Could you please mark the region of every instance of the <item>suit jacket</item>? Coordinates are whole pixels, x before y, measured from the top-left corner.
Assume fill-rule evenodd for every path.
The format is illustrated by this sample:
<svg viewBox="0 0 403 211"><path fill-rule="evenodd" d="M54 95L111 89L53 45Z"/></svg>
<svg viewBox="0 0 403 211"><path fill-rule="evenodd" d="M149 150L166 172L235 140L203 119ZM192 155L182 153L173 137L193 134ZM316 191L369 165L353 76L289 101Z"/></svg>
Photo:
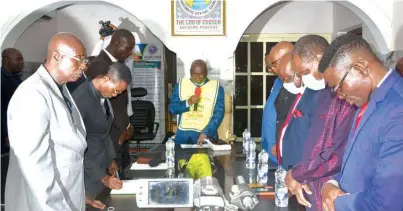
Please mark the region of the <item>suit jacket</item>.
<svg viewBox="0 0 403 211"><path fill-rule="evenodd" d="M101 104L101 96L90 81L86 80L81 85L77 86L72 95L82 116L87 133L86 139L87 143L87 148L84 159L84 170L86 194L94 198L104 189L104 185L100 181L106 174L106 170L110 165L112 161L115 157L115 153L112 141L109 134L113 119L113 113L108 99L104 99L110 109L107 112L105 106Z"/></svg>
<svg viewBox="0 0 403 211"><path fill-rule="evenodd" d="M22 81L21 80L18 76L12 73L7 71L4 67L1 67L1 128L2 144L1 151L2 149L2 154L7 152L9 151L5 144L5 139L8 135L7 128L7 110L9 102L15 91Z"/></svg>
<svg viewBox="0 0 403 211"><path fill-rule="evenodd" d="M272 145L276 143L276 122L277 114L275 104L274 104L283 84L283 83L280 78L276 77L278 78L274 81L273 87L265 105L263 113L262 122L261 148L266 150L269 154L269 159L273 161L273 162L277 162L277 160L276 156L275 156L270 153Z"/></svg>
<svg viewBox="0 0 403 211"><path fill-rule="evenodd" d="M114 114L114 118L112 126L110 132L110 136L114 144L116 153L120 148L120 146L118 143L119 138L121 134L125 131L130 122L127 110L128 100L129 102L127 91L124 92L115 97L110 99L110 102L112 106ZM99 54L91 63L86 72L88 79L91 80L95 77L101 73L105 74L108 70L108 68L113 62L105 52L103 49Z"/></svg>
<svg viewBox="0 0 403 211"><path fill-rule="evenodd" d="M354 119L343 161L341 171L336 177L342 190L350 194L342 196L336 198L335 204L336 210L341 211L347 210L352 211L377 210L382 211L403 211L403 205L403 171L403 96L402 92L403 88L403 79L397 71L393 71L377 89L372 94L366 110L355 132L354 131L356 119Z"/></svg>
<svg viewBox="0 0 403 211"><path fill-rule="evenodd" d="M300 100L295 109L291 119L286 129L282 142L282 163L286 169L287 167L295 165L301 160L305 142L308 135L309 128L311 124L311 118L313 115L316 108L318 96L318 92L310 89L306 88Z"/></svg>
<svg viewBox="0 0 403 211"><path fill-rule="evenodd" d="M75 103L65 85L58 86L42 65L35 73L21 84L12 97L8 112L8 128L10 144L10 160L6 183L5 204L5 211L48 210L85 210L84 173L83 167L84 153L87 146L85 139L86 133L84 124Z"/></svg>

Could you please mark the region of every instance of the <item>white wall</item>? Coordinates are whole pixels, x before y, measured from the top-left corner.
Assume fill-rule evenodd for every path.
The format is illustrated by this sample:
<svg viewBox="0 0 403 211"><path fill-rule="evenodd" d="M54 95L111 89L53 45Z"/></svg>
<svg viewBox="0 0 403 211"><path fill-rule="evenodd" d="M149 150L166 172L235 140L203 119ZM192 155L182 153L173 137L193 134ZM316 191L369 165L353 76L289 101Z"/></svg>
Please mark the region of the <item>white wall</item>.
<svg viewBox="0 0 403 211"><path fill-rule="evenodd" d="M245 34L273 33L329 33L333 32L333 2L322 2L318 1L312 2L304 2L298 1L296 2L285 2L267 10L251 23L245 32Z"/></svg>
<svg viewBox="0 0 403 211"><path fill-rule="evenodd" d="M231 57L242 35L255 18L269 7L281 1L279 0L252 1L248 0L227 1L227 27L227 36L211 37L171 37L171 1L151 0L138 0L134 1L112 0L103 0L123 8L144 22L151 31L171 50L177 53L177 56L183 61L185 69L189 69L190 63L195 59L200 58L213 59L218 62L215 66L220 67L227 62L222 62ZM34 1L18 0L14 0L5 6L0 8L0 23L1 27L0 36L0 42L3 48L15 45L14 43L26 27L32 23L35 17L41 16L43 12L50 11L58 6L67 4L70 2L59 0L38 0ZM381 51L389 51L392 47L392 20L390 17L390 11L393 0L388 0L382 1L382 4L376 3L376 0L348 0L346 5L354 10L361 18L365 18L364 22L368 25L371 30L377 30L375 37L377 41L381 43ZM94 10L89 10L88 14L94 12ZM30 19L23 19L29 15Z"/></svg>
<svg viewBox="0 0 403 211"><path fill-rule="evenodd" d="M99 41L99 36L100 20L109 21L120 28L124 28L137 33L136 39L136 43L155 44L163 55L163 45L160 40L153 35L142 22L132 15L117 7L106 4L76 4L57 11L51 16L55 17L49 21L39 21L30 26L21 36L16 42L14 47L21 50L25 60L29 63L39 62L43 62L47 53L47 44L50 38L57 32L72 32L78 35L82 40L86 47L87 55L91 55L96 43ZM140 86L146 88L149 94L144 98L154 103L156 110L156 121L160 123L159 133L154 141L161 142L165 135L165 105L164 74L163 63L160 71L150 70L132 70L133 81L132 87ZM150 72L153 72L152 77L150 77Z"/></svg>

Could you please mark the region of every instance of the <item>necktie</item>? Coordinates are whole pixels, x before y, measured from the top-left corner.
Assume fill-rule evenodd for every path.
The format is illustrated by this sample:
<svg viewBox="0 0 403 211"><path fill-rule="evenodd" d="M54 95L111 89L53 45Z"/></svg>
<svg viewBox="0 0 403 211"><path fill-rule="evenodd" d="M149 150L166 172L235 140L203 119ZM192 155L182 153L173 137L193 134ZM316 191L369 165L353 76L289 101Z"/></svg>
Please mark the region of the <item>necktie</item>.
<svg viewBox="0 0 403 211"><path fill-rule="evenodd" d="M367 108L368 104L369 103L364 103L366 104L362 105L356 119L356 125L355 123L354 133L358 127L363 115L364 115L364 114Z"/></svg>
<svg viewBox="0 0 403 211"><path fill-rule="evenodd" d="M110 114L109 110L109 106L107 101L105 98L104 102L104 106L106 115L108 118Z"/></svg>
<svg viewBox="0 0 403 211"><path fill-rule="evenodd" d="M302 95L300 92L296 97L286 118L281 128L279 134L280 132L279 138L278 138L276 146L277 150L277 159L279 166L281 162L280 144L280 141L281 143L283 136L282 138L283 131L287 125L288 125L290 121L294 111L296 107L296 105L299 101L299 100L302 96Z"/></svg>

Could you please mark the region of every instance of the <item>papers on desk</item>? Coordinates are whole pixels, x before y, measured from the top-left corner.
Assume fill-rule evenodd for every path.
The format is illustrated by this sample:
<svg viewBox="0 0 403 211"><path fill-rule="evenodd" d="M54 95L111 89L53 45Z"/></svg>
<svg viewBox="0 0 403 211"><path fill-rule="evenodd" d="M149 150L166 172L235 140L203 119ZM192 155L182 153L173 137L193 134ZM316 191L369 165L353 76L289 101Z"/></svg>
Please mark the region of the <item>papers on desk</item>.
<svg viewBox="0 0 403 211"><path fill-rule="evenodd" d="M139 187L138 180L122 180L123 184L121 189L120 190L116 190L112 189L111 192L112 195L133 195L137 193L139 189Z"/></svg>
<svg viewBox="0 0 403 211"><path fill-rule="evenodd" d="M133 163L130 169L131 170L166 170L167 168L167 166L165 162L159 164L158 166L154 167L150 167L149 164L139 164L136 162L134 163Z"/></svg>
<svg viewBox="0 0 403 211"><path fill-rule="evenodd" d="M181 144L181 146L183 149L196 148L210 148L208 144L204 144L201 146L200 146L196 144Z"/></svg>
<svg viewBox="0 0 403 211"><path fill-rule="evenodd" d="M181 144L181 146L183 149L196 148L209 148L215 151L227 151L231 150L231 146L230 144L218 145L212 143L207 139L205 139L206 144L204 144L201 146L200 146L196 144Z"/></svg>

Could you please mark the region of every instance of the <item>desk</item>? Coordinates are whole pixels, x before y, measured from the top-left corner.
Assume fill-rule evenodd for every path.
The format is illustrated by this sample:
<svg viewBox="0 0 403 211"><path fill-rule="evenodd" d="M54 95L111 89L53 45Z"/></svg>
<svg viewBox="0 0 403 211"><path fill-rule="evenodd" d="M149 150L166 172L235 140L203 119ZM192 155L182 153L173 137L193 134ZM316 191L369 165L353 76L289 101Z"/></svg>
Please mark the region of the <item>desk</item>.
<svg viewBox="0 0 403 211"><path fill-rule="evenodd" d="M223 190L226 197L227 197L231 187L234 184L236 175L243 175L246 181L248 181L249 170L245 169L245 163L244 159L236 159L236 152L242 150L241 144L234 145L230 155L218 156L214 156L214 159L217 169L216 173L214 175L218 180ZM123 211L150 210L156 210L160 211L165 210L172 210L179 211L192 210L192 208L159 209L141 209L136 206L136 202L135 195L113 195L105 194L100 199L106 204L107 208L110 207L115 208L108 210ZM287 208L277 208L272 197L259 197L259 203L254 210L260 211L296 211L300 210L295 199L291 199ZM165 176L165 170L161 170L145 171L147 170L134 171L127 169L126 177L131 179L142 178L157 178ZM176 155L196 152L213 153L211 150L201 149L182 149L179 147L176 151ZM157 155L165 152L165 145L157 145L144 155L148 153ZM269 176L268 185L274 185L274 173L269 171ZM89 210L96 210L94 209L86 209Z"/></svg>

